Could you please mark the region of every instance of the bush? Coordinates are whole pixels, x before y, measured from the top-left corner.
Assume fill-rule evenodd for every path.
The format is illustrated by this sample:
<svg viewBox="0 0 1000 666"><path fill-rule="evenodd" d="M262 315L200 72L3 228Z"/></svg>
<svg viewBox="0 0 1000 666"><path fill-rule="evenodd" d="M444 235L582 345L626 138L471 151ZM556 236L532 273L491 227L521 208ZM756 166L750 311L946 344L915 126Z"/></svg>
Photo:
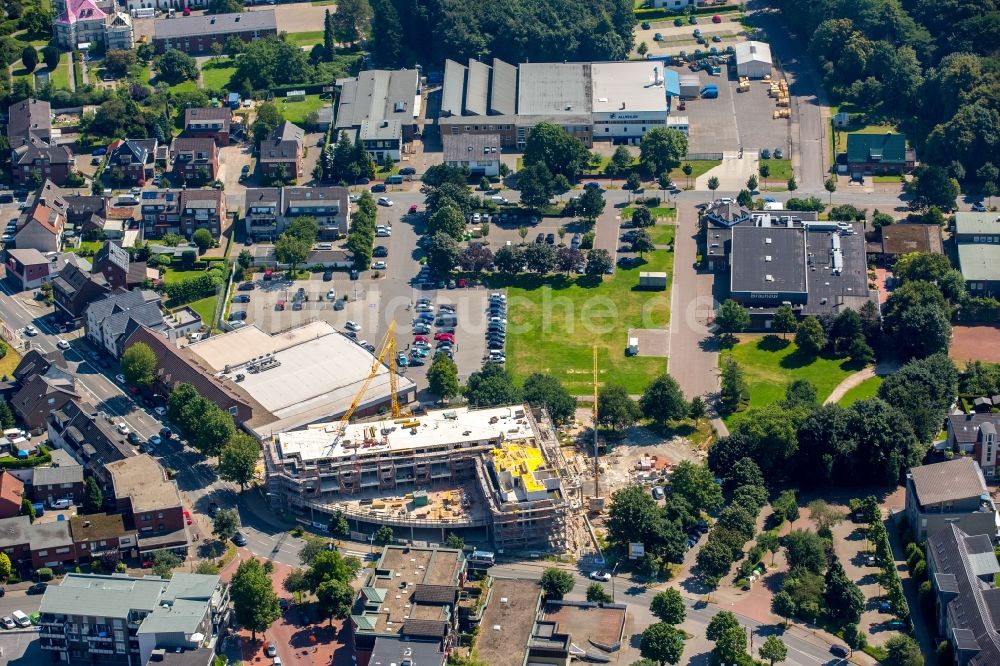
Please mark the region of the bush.
<svg viewBox="0 0 1000 666"><path fill-rule="evenodd" d="M52 568L47 567L43 567L36 570L36 577L38 581L43 582L47 582L52 580L54 576Z"/></svg>

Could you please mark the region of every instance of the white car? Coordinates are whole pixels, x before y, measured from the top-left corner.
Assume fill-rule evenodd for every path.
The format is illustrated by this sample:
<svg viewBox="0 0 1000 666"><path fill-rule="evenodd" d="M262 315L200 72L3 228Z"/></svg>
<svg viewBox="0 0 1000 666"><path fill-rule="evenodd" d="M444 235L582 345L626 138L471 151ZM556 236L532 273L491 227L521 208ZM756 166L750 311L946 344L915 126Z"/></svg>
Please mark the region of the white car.
<svg viewBox="0 0 1000 666"><path fill-rule="evenodd" d="M123 435L127 435L130 431L128 426L124 422L120 422L115 426L118 432Z"/></svg>
<svg viewBox="0 0 1000 666"><path fill-rule="evenodd" d="M358 332L361 330L361 326L356 322L352 320L348 320L345 324L345 328L351 331Z"/></svg>
<svg viewBox="0 0 1000 666"><path fill-rule="evenodd" d="M473 213L471 217L471 220L473 224L479 224L481 220L481 215L477 212L478 213Z"/></svg>
<svg viewBox="0 0 1000 666"><path fill-rule="evenodd" d="M38 330L32 325L29 325L24 328L25 335L30 336L34 336L38 334Z"/></svg>
<svg viewBox="0 0 1000 666"><path fill-rule="evenodd" d="M390 198L382 196L384 197L379 197L377 201L378 205L389 207L394 206L394 202Z"/></svg>
<svg viewBox="0 0 1000 666"><path fill-rule="evenodd" d="M336 292L334 289L330 289L327 293L326 298L331 301L336 300Z"/></svg>
<svg viewBox="0 0 1000 666"><path fill-rule="evenodd" d="M609 582L611 581L611 574L607 572L603 571L594 571L589 574L589 578L596 581Z"/></svg>
<svg viewBox="0 0 1000 666"><path fill-rule="evenodd" d="M115 380L121 384L125 384L126 383L126 379L123 374L116 374L115 376Z"/></svg>
<svg viewBox="0 0 1000 666"><path fill-rule="evenodd" d="M376 229L376 237L391 237L392 233L390 229L384 227L380 227Z"/></svg>
<svg viewBox="0 0 1000 666"><path fill-rule="evenodd" d="M166 414L167 409L161 406L158 406L154 408L154 412L157 416L163 418Z"/></svg>
<svg viewBox="0 0 1000 666"><path fill-rule="evenodd" d="M0 620L0 624L2 624L3 628L8 629L15 629L16 625L13 620L10 616L5 616Z"/></svg>
<svg viewBox="0 0 1000 666"><path fill-rule="evenodd" d="M21 627L30 627L31 623L30 618L23 611L19 610L15 610L12 614L13 619L16 624Z"/></svg>
<svg viewBox="0 0 1000 666"><path fill-rule="evenodd" d="M377 261L372 264L372 268L376 270L385 270L387 266L386 262L384 261Z"/></svg>
<svg viewBox="0 0 1000 666"><path fill-rule="evenodd" d="M62 350L66 350L70 349L70 344L68 341L60 339L56 344L57 348Z"/></svg>

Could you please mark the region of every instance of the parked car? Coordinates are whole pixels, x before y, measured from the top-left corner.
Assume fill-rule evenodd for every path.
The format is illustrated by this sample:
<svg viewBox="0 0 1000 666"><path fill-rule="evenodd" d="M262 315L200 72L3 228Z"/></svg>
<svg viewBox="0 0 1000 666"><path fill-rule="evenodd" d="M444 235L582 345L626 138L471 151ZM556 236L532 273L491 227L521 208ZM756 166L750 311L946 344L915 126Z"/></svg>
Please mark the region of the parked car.
<svg viewBox="0 0 1000 666"><path fill-rule="evenodd" d="M245 536L241 533L237 532L232 539L237 546L244 547L248 544Z"/></svg>
<svg viewBox="0 0 1000 666"><path fill-rule="evenodd" d="M412 167L404 167L399 169L398 173L405 176L412 175L416 175L416 169Z"/></svg>
<svg viewBox="0 0 1000 666"><path fill-rule="evenodd" d="M0 624L2 624L3 628L8 629L15 629L16 625L13 620L10 616L5 616L0 620Z"/></svg>
<svg viewBox="0 0 1000 666"><path fill-rule="evenodd" d="M387 191L386 184L375 184L370 188L372 193L381 193Z"/></svg>
<svg viewBox="0 0 1000 666"><path fill-rule="evenodd" d="M372 269L377 270L384 270L388 267L385 261L376 261L372 263Z"/></svg>
<svg viewBox="0 0 1000 666"><path fill-rule="evenodd" d="M393 206L393 202L390 198L386 197L379 197L377 201L378 205L389 207Z"/></svg>
<svg viewBox="0 0 1000 666"><path fill-rule="evenodd" d="M609 572L597 570L590 573L588 577L592 580L606 582L610 582L612 577Z"/></svg>
<svg viewBox="0 0 1000 666"><path fill-rule="evenodd" d="M388 257L388 250L385 246L377 246L373 249L372 256L377 258Z"/></svg>
<svg viewBox="0 0 1000 666"><path fill-rule="evenodd" d="M333 277L333 271L328 270L323 273L322 277L323 281L332 281Z"/></svg>
<svg viewBox="0 0 1000 666"><path fill-rule="evenodd" d="M649 22L645 21L641 23L641 28L644 30L648 30L652 27L651 26Z"/></svg>
<svg viewBox="0 0 1000 666"><path fill-rule="evenodd" d="M44 594L48 586L48 584L44 582L40 582L32 585L26 590L26 594L33 595Z"/></svg>
<svg viewBox="0 0 1000 666"><path fill-rule="evenodd" d="M60 339L57 343L56 345L58 349L63 350L67 350L70 348L70 344L68 341Z"/></svg>
<svg viewBox="0 0 1000 666"><path fill-rule="evenodd" d="M361 326L356 322L352 320L348 320L345 325L345 328L352 331L358 332L361 330Z"/></svg>

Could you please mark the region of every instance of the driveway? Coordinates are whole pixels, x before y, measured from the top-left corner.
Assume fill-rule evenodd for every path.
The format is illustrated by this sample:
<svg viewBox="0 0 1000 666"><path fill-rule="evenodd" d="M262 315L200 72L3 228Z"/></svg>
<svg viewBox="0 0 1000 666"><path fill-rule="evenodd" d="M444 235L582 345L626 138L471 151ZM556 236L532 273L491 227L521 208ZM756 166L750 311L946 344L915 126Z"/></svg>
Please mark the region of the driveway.
<svg viewBox="0 0 1000 666"><path fill-rule="evenodd" d="M302 2L271 5L262 3L256 6L247 6L246 11L253 11L274 10L278 31L292 33L322 31L326 11L333 13L337 10L335 5L315 5L310 2Z"/></svg>
<svg viewBox="0 0 1000 666"><path fill-rule="evenodd" d="M226 207L229 212L242 211L245 204L245 195L246 187L239 180L243 166L251 164L251 154L245 151L242 145L223 146L219 151L219 171L218 180L223 181L226 198Z"/></svg>

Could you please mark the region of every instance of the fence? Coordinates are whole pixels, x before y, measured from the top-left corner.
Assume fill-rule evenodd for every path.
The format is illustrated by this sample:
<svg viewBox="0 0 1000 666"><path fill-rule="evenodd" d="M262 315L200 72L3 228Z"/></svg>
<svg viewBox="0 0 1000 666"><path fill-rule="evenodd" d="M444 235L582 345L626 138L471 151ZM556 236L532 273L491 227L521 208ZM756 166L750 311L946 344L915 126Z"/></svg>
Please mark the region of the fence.
<svg viewBox="0 0 1000 666"><path fill-rule="evenodd" d="M684 157L682 161L700 160L710 161L713 160L723 160L723 153L719 153L701 153L689 154Z"/></svg>

